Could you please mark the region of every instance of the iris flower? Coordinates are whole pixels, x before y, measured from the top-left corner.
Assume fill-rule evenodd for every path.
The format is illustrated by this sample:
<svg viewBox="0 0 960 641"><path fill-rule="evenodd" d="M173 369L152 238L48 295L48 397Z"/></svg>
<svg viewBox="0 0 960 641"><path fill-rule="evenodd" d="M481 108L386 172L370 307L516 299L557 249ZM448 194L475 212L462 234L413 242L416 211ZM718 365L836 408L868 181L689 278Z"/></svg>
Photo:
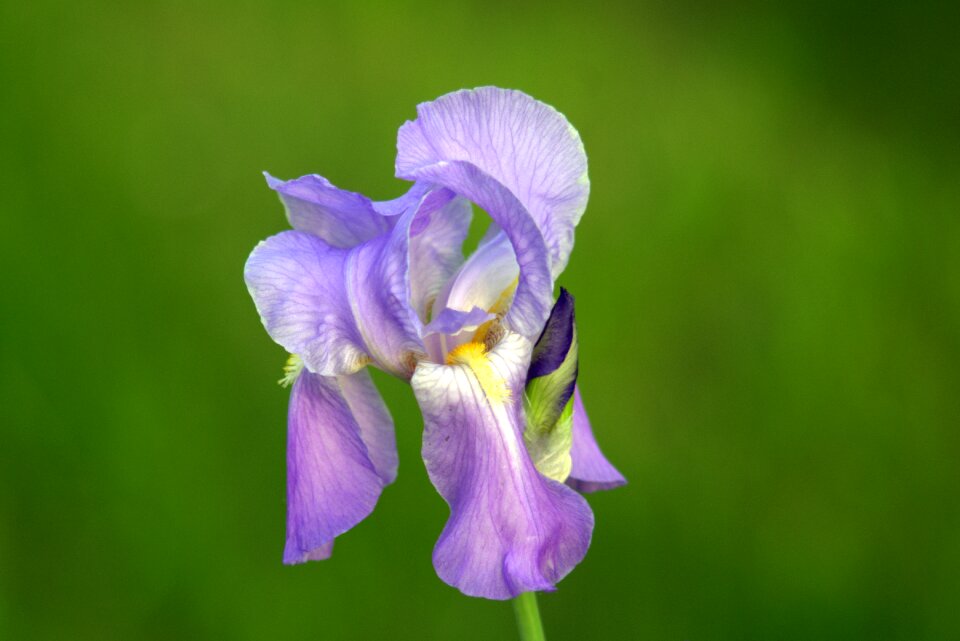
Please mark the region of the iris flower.
<svg viewBox="0 0 960 641"><path fill-rule="evenodd" d="M267 175L268 185L279 194L292 227L257 245L245 265L245 281L269 336L291 354L284 382L292 385L288 415L286 564L329 558L334 540L372 512L384 487L395 480L398 465L393 421L367 370L370 364L410 383L424 418L422 457L432 483L451 509L432 556L439 578L468 595L504 600L524 592L550 590L586 555L595 519L581 492L615 487L626 482L597 447L576 385L577 357L572 297L563 290L555 302L554 285L567 263L589 194L586 156L578 133L557 110L517 91L489 87L455 92L419 106L416 119L403 125L398 133L396 176L414 183L407 193L394 200L377 203L358 193L342 190L316 174L284 182ZM462 252L474 203L493 220L476 250L465 261Z"/></svg>

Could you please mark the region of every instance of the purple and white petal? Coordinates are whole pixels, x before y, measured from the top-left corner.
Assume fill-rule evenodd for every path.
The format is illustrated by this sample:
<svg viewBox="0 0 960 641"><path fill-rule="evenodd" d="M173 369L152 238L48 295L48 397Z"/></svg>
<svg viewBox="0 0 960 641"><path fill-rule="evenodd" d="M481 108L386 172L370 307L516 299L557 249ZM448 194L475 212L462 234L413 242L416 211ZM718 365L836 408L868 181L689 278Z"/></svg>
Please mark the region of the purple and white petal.
<svg viewBox="0 0 960 641"><path fill-rule="evenodd" d="M261 243L249 257L244 275L269 335L289 351L301 356L310 371L326 375L350 374L371 361L396 376L410 378L414 357L424 352L421 336L428 307L462 261L461 247L473 212L469 202L446 189L418 182L404 197L377 204L361 195L339 190L316 175L281 184L277 189L304 189L303 184L311 184L313 196L328 189L329 210L312 209L300 219L292 216L291 221L314 232L283 232ZM363 212L390 221L386 231L348 249L331 245L319 236L324 225L350 213L349 204L361 221ZM338 240L342 243L360 238L356 229Z"/></svg>
<svg viewBox="0 0 960 641"><path fill-rule="evenodd" d="M504 600L530 590L550 590L584 557L591 539L594 518L586 501L571 489L538 473L524 447L519 405L531 348L528 339L508 332L495 348L472 365L440 365L421 361L411 381L426 422L422 454L432 483L450 506L451 515L433 551L434 565L441 579L469 595ZM505 383L511 397L507 398L489 391Z"/></svg>
<svg viewBox="0 0 960 641"><path fill-rule="evenodd" d="M396 454L388 452L393 442L385 433L392 430L392 420L370 395L369 379L346 377L324 377L303 370L293 385L289 406L287 456L287 536L283 563L292 564L329 557L334 538L356 525L372 511L387 480L396 470ZM365 439L379 448L372 452Z"/></svg>
<svg viewBox="0 0 960 641"><path fill-rule="evenodd" d="M466 311L476 307L496 313L504 311L512 299L514 286L518 281L519 269L510 240L501 232L496 238L480 246L460 268L454 277L450 279L434 303L434 314L445 308L449 308Z"/></svg>
<svg viewBox="0 0 960 641"><path fill-rule="evenodd" d="M452 161L433 164L411 170L400 177L431 182L443 186L475 203L485 210L500 227L512 246L515 260L519 268L519 280L512 304L504 320L507 327L526 336L537 336L550 311L553 285L546 245L532 217L515 195L500 183L469 162Z"/></svg>
<svg viewBox="0 0 960 641"><path fill-rule="evenodd" d="M626 480L620 473L603 455L593 435L589 420L583 405L578 386L574 391L573 440L571 451L572 469L566 483L580 492L591 492L616 488L626 484Z"/></svg>
<svg viewBox="0 0 960 641"><path fill-rule="evenodd" d="M469 229L473 208L467 200L457 197L444 188L434 191L425 199L410 226L409 257L410 302L421 321L426 323L438 294L463 261L462 246Z"/></svg>
<svg viewBox="0 0 960 641"><path fill-rule="evenodd" d="M397 176L402 177L420 176L422 168L442 163L460 161L469 163L508 189L530 213L546 242L552 276L556 278L564 269L573 246L574 230L584 211L589 195L587 160L579 135L561 113L519 91L488 87L472 90L461 90L417 106L417 120L404 124L398 135Z"/></svg>
<svg viewBox="0 0 960 641"><path fill-rule="evenodd" d="M443 363L448 352L461 344L471 341L479 328L484 324L495 319L496 315L478 307L474 307L469 311L464 311L457 309L443 308L423 330L423 338L428 357L435 363Z"/></svg>

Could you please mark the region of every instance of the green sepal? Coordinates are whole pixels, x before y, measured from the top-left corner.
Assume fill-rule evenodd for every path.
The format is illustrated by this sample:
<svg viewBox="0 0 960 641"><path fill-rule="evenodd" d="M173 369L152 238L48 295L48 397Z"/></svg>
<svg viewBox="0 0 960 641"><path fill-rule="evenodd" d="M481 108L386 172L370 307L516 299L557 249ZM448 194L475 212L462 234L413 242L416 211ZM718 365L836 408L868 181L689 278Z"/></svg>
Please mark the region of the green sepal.
<svg viewBox="0 0 960 641"><path fill-rule="evenodd" d="M524 406L526 421L524 437L528 452L536 467L544 476L562 482L569 476L572 463L570 452L572 444L573 390L577 377L578 365L576 332L574 331L568 352L560 366L549 374L530 380L525 387Z"/></svg>

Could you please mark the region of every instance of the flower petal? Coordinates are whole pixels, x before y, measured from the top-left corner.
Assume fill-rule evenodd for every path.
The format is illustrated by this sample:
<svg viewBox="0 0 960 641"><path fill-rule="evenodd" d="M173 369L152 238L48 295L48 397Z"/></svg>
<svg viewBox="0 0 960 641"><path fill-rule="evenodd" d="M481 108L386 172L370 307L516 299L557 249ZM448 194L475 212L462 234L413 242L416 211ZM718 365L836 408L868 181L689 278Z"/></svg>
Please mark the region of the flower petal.
<svg viewBox="0 0 960 641"><path fill-rule="evenodd" d="M248 260L244 275L268 334L290 352L301 356L310 371L328 376L355 372L369 361L405 379L412 375L413 355L423 352L421 333L427 306L462 260L461 248L472 214L469 203L448 190L419 183L404 196L385 203L373 203L359 194L336 190L341 214L347 211L343 201L391 221L387 231L346 249L332 245L318 235L299 231L281 233L259 244ZM307 228L330 235L320 223L333 225L335 218L322 218L313 210ZM345 233L352 241L360 238L348 227ZM313 186L320 177L307 177Z"/></svg>
<svg viewBox="0 0 960 641"><path fill-rule="evenodd" d="M434 363L443 363L448 352L455 347L471 340L481 325L495 319L497 316L479 307L474 307L469 311L464 311L457 309L443 308L423 330L424 342L428 356Z"/></svg>
<svg viewBox="0 0 960 641"><path fill-rule="evenodd" d="M422 204L410 227L409 260L410 302L421 321L426 323L429 315L428 311L444 285L463 262L462 245L467 234L472 216L472 207L466 199L455 197L449 190L442 189L433 192Z"/></svg>
<svg viewBox="0 0 960 641"><path fill-rule="evenodd" d="M273 339L291 353L300 355L310 371L324 375L334 375L355 372L368 362L369 358L348 298L344 276L350 252L332 247L318 237L305 232L287 231L268 238L256 247L246 262L244 275L248 288L267 331Z"/></svg>
<svg viewBox="0 0 960 641"><path fill-rule="evenodd" d="M495 318L495 315L479 307L474 307L469 311L464 311L457 309L444 308L429 324L424 327L423 336L429 336L435 334L454 335L462 331L474 331L484 323Z"/></svg>
<svg viewBox="0 0 960 641"><path fill-rule="evenodd" d="M528 339L510 332L476 365L442 365L420 362L411 381L425 420L423 456L431 481L449 505L452 513L433 551L434 565L440 577L466 594L495 599L507 599L529 590L551 590L584 556L589 546L594 518L585 500L566 486L538 474L524 447L519 405L531 348ZM506 400L487 395L490 389L501 389L504 382L513 397Z"/></svg>
<svg viewBox="0 0 960 641"><path fill-rule="evenodd" d="M398 461L393 420L367 369L363 369L353 375L336 377L341 393L346 401L359 427L361 438L366 446L368 455L375 469L385 485L392 483L397 477Z"/></svg>
<svg viewBox="0 0 960 641"><path fill-rule="evenodd" d="M565 483L581 492L591 492L615 488L626 484L626 480L619 472L603 455L593 435L588 417L584 408L578 386L574 391L573 440L571 451L572 461L572 468L570 476Z"/></svg>
<svg viewBox="0 0 960 641"><path fill-rule="evenodd" d="M537 336L548 315L552 302L553 283L548 262L547 250L542 237L529 213L511 192L494 179L469 162L442 162L412 170L399 177L428 181L445 187L481 206L501 228L512 245L516 262L519 267L519 280L513 302L504 320L506 326L526 336Z"/></svg>
<svg viewBox="0 0 960 641"><path fill-rule="evenodd" d="M392 227L392 221L377 209L377 204L362 194L337 188L326 179L316 174L303 176L289 181L284 181L264 173L269 187L278 193L286 209L288 220L294 229L311 233L321 238L332 247L349 248L385 233ZM418 195L409 193L396 201L378 204L388 213L393 213L397 204L406 205L411 197L418 198L422 196L422 186Z"/></svg>
<svg viewBox="0 0 960 641"><path fill-rule="evenodd" d="M398 137L397 176L402 177L417 176L422 168L444 162L463 161L471 164L509 190L532 216L546 241L552 275L555 279L564 269L573 245L575 227L584 212L589 194L587 159L579 135L561 113L519 91L488 87L472 90L461 90L418 106L418 117L401 128Z"/></svg>
<svg viewBox="0 0 960 641"><path fill-rule="evenodd" d="M360 377L324 377L303 370L293 385L289 406L287 459L288 473L287 498L287 536L283 563L291 564L330 557L334 538L356 525L372 511L384 486L396 471L396 453L389 451L392 445L392 421L379 400L365 371Z"/></svg>
<svg viewBox="0 0 960 641"><path fill-rule="evenodd" d="M434 303L434 314L445 308L467 311L475 307L500 313L502 309L494 309L507 292L512 296L512 289L519 276L519 268L509 239L501 232L492 240L480 246L460 268L455 277L451 278Z"/></svg>

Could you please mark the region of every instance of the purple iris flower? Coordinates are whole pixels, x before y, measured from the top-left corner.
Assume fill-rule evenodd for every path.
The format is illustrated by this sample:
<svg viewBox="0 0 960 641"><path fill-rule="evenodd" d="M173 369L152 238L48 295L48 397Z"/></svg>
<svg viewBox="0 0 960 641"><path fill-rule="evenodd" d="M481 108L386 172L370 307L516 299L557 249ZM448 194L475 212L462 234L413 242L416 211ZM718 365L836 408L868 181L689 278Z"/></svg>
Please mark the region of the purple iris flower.
<svg viewBox="0 0 960 641"><path fill-rule="evenodd" d="M334 540L372 512L383 488L397 477L397 462L393 421L364 366L372 365L410 382L424 418L422 457L433 485L450 506L450 516L432 554L436 571L443 580L469 595L503 600L527 591L550 590L585 556L592 535L593 513L580 493L619 486L626 481L597 448L576 384L577 359L572 297L563 290L555 303L553 284L567 263L589 194L586 157L578 133L560 113L520 92L489 87L452 93L418 107L418 117L399 128L396 176L414 182L407 194L383 203L338 188L316 174L285 182L268 176L268 185L279 193L292 228L259 243L247 261L244 277L268 334L291 354L284 381L292 384L288 421L288 502L285 564L329 558ZM475 252L464 261L461 249L471 220L473 202L488 213L493 222Z"/></svg>

